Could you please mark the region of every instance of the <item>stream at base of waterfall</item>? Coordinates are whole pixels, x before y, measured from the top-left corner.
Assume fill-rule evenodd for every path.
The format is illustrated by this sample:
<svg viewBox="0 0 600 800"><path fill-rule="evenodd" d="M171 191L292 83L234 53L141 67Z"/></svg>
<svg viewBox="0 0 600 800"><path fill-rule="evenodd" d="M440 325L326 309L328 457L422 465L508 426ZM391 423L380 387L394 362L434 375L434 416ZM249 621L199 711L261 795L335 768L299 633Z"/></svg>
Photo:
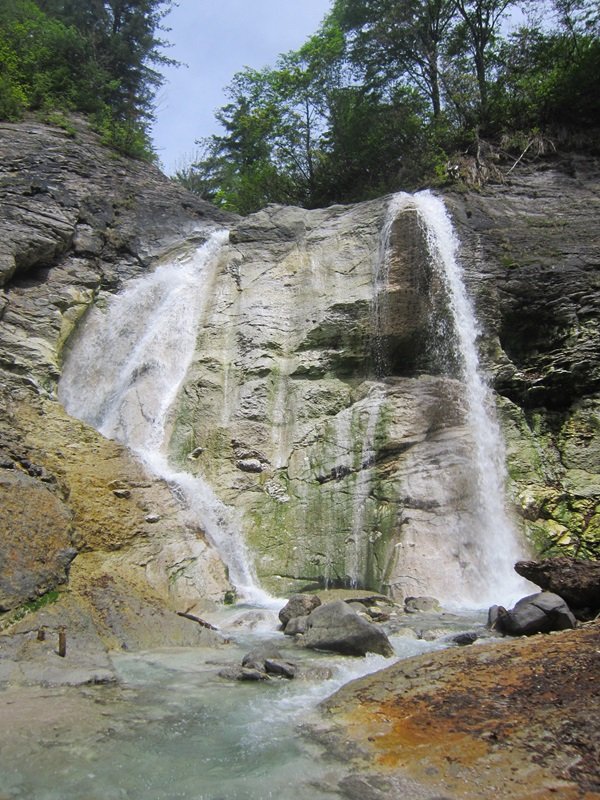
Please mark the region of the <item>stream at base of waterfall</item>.
<svg viewBox="0 0 600 800"><path fill-rule="evenodd" d="M462 618L449 615L410 615L411 628L390 636L396 655L393 659L372 655L362 658L312 652L299 648L276 629L276 612L240 607L215 612L210 618L231 638L230 644L209 648L173 648L133 653L111 653L118 684L77 687L21 687L0 691L0 797L7 800L315 800L337 800L347 796L339 782L349 775L347 765L331 759L301 726L310 721L318 703L349 681L391 665L393 661L445 648L449 641L416 639L426 626L450 625L447 633L484 626L481 617ZM262 642L277 646L284 657L308 668L325 666L333 673L330 679L302 680L272 679L266 683L227 681L217 675L221 668L241 661L243 655ZM247 626L251 616L255 627Z"/></svg>

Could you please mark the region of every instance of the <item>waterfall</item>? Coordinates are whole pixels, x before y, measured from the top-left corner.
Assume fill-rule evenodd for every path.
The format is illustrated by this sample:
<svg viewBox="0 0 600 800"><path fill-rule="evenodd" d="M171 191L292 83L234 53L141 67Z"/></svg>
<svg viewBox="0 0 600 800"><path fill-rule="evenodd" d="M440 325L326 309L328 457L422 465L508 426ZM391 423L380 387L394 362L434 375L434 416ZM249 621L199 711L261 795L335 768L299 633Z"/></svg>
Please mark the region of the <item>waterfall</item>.
<svg viewBox="0 0 600 800"><path fill-rule="evenodd" d="M432 268L439 277L447 297L461 380L465 385L466 421L474 447L472 455L472 472L475 483L477 531L464 531L464 540L459 550L461 557L469 561L464 573L474 585L464 587L466 597L477 597L481 604L498 601L498 597L518 599L529 586L514 572L514 563L523 556L516 532L506 509L504 488L506 482L505 447L495 409L493 394L484 376L480 365L477 346L479 331L473 308L467 293L459 260L459 243L443 201L427 190L413 196L401 193L392 197L382 235L384 246L384 264L389 260L389 242L392 225L399 213L411 208L417 211L425 239Z"/></svg>
<svg viewBox="0 0 600 800"><path fill-rule="evenodd" d="M187 509L191 519L200 525L228 568L229 577L241 596L258 604L268 603L269 597L258 587L244 543L239 533L240 525L232 509L222 503L205 481L188 473L172 469L166 453L169 417L193 358L198 333L209 298L207 289L217 268L219 252L228 239L228 231L217 231L199 248L129 283L121 293L110 298L104 311L96 308L91 311L67 356L59 386L59 399L70 414L90 424L107 437L115 439L128 446L155 475L165 480Z"/></svg>

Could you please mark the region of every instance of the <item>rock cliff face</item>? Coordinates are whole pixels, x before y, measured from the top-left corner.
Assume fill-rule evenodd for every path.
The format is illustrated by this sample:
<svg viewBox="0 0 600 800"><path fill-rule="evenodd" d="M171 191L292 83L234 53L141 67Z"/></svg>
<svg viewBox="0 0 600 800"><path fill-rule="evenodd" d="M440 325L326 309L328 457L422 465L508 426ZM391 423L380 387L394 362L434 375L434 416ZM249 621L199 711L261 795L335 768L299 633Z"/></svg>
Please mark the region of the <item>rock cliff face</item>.
<svg viewBox="0 0 600 800"><path fill-rule="evenodd" d="M464 584L464 567L457 555L461 527L473 525L473 489L469 453L473 446L464 424L464 397L459 381L441 371L427 345L431 281L416 212L407 209L392 227L392 256L378 332L374 299L387 202L379 201L358 206L317 211L273 207L240 222L232 229L224 273L198 338L197 356L180 398L171 444L173 458L204 475L227 502L239 507L260 578L275 593L303 588L307 583L352 584L390 590L397 596L422 593L431 585L444 597L453 597L453 588ZM377 375L380 359L389 361L385 381Z"/></svg>
<svg viewBox="0 0 600 800"><path fill-rule="evenodd" d="M391 229L389 273L383 284L380 273L386 200L317 211L272 207L243 220L229 218L168 182L154 168L123 161L100 147L82 123L75 138L34 123L1 126L2 174L0 350L3 402L0 414L0 554L5 558L0 581L0 608L11 609L64 582L70 564L71 588L98 619L102 603L89 588L117 576L116 595L169 606L222 596L228 586L222 563L199 529L187 522L167 486L148 476L127 450L67 416L55 397L65 346L92 304L101 305L127 281L168 260L169 253L202 242L217 226L230 228L198 336L196 355L172 415L169 450L173 463L204 477L225 502L238 507L259 577L269 589L281 592L315 583L356 583L400 595L436 592L449 598L473 561L459 542L459 531L476 526L470 438L465 422L465 396L446 336L432 348L433 327L443 324L448 310L423 246L423 233L413 210L400 215ZM526 532L539 548L598 552L600 426L599 369L598 170L596 163L574 161L511 175L511 182L476 193L451 193L446 197L462 241L466 281L481 320L483 358L493 376L507 441L512 503ZM477 576L467 576L478 591Z"/></svg>
<svg viewBox="0 0 600 800"><path fill-rule="evenodd" d="M597 558L600 551L599 463L600 404L599 383L600 234L594 221L599 211L600 172L598 162L575 157L555 164L551 162L534 171L525 170L502 186L489 187L481 192L449 197L464 248L464 261L483 322L488 363L499 398L507 441L512 498L525 530L539 551L555 555L564 552Z"/></svg>
<svg viewBox="0 0 600 800"><path fill-rule="evenodd" d="M221 598L228 585L219 557L207 546L201 531L190 527L167 486L149 477L124 448L67 415L55 398L63 345L88 307L145 269L188 234L203 237L221 221L220 213L171 185L154 167L122 160L101 146L82 121L73 140L61 131L31 122L0 126L0 200L0 388L0 611L10 610L37 599L64 582L70 567L70 596L102 628L108 641L178 642L197 641L195 630L175 617L162 627L160 609L178 607L192 597ZM121 609L127 631L113 632L106 608L108 594ZM154 635L143 617L155 613Z"/></svg>

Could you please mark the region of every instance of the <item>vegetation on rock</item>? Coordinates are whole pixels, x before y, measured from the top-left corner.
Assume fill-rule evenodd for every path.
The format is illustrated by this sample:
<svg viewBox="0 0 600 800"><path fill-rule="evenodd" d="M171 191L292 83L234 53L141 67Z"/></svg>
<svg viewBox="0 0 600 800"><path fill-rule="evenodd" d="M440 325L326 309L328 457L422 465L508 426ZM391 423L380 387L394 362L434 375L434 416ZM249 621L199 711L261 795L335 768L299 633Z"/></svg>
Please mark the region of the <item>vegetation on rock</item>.
<svg viewBox="0 0 600 800"><path fill-rule="evenodd" d="M171 62L161 51L165 43L159 37L161 22L171 6L171 0L94 0L84 3L73 0L5 0L0 8L0 119L16 121L28 110L41 112L49 122L68 125L61 112L80 111L91 116L105 143L125 154L141 158L151 158L152 152L148 127L153 115L153 97L164 78L152 67Z"/></svg>

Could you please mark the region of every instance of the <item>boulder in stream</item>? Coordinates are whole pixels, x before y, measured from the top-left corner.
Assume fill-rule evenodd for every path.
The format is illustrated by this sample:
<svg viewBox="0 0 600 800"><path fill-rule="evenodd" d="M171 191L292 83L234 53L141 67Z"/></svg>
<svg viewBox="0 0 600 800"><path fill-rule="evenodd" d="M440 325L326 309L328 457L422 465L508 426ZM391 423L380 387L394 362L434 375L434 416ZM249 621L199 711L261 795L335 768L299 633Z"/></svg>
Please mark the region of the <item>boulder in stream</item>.
<svg viewBox="0 0 600 800"><path fill-rule="evenodd" d="M218 672L219 677L231 680L255 682L269 680L269 677L267 673L258 669L247 667L234 665L232 666L226 667Z"/></svg>
<svg viewBox="0 0 600 800"><path fill-rule="evenodd" d="M441 607L439 602L436 598L427 596L420 596L418 597L406 597L404 605L404 609L406 613L433 612L441 612Z"/></svg>
<svg viewBox="0 0 600 800"><path fill-rule="evenodd" d="M244 656L240 665L234 665L226 667L219 671L218 676L229 680L248 681L261 681L268 680L272 676L289 679L297 677L311 678L309 671L303 670L294 663L284 659L276 647L266 642L256 647ZM324 677L331 677L330 673Z"/></svg>
<svg viewBox="0 0 600 800"><path fill-rule="evenodd" d="M277 659L265 659L265 669L268 674L277 675L289 679L293 679L296 675L298 667L294 663Z"/></svg>
<svg viewBox="0 0 600 800"><path fill-rule="evenodd" d="M518 561L515 566L515 572L539 586L543 591L553 593L560 596L569 606L576 616L580 617L593 616L600 608L600 561L593 561L564 557L544 559L539 561Z"/></svg>
<svg viewBox="0 0 600 800"><path fill-rule="evenodd" d="M508 611L504 608L495 606L490 609L489 622L490 626L503 633L516 636L526 635L575 628L576 624L576 619L563 599L557 595L549 592L543 592L536 594L530 595L518 601L514 608Z"/></svg>
<svg viewBox="0 0 600 800"><path fill-rule="evenodd" d="M341 600L319 606L309 614L306 624L306 630L301 640L303 645L312 649L332 651L347 655L357 655L364 656L368 652L380 654L388 657L393 655L394 651L384 631L379 627L360 616L346 603Z"/></svg>
<svg viewBox="0 0 600 800"><path fill-rule="evenodd" d="M281 660L282 656L278 648L273 645L267 644L263 644L254 648L245 655L242 660L242 667L255 669L267 673L266 664L267 660Z"/></svg>
<svg viewBox="0 0 600 800"><path fill-rule="evenodd" d="M316 608L321 605L321 600L317 595L307 594L295 594L290 597L287 604L279 611L279 619L282 624L284 631L290 620L297 617L307 616Z"/></svg>

